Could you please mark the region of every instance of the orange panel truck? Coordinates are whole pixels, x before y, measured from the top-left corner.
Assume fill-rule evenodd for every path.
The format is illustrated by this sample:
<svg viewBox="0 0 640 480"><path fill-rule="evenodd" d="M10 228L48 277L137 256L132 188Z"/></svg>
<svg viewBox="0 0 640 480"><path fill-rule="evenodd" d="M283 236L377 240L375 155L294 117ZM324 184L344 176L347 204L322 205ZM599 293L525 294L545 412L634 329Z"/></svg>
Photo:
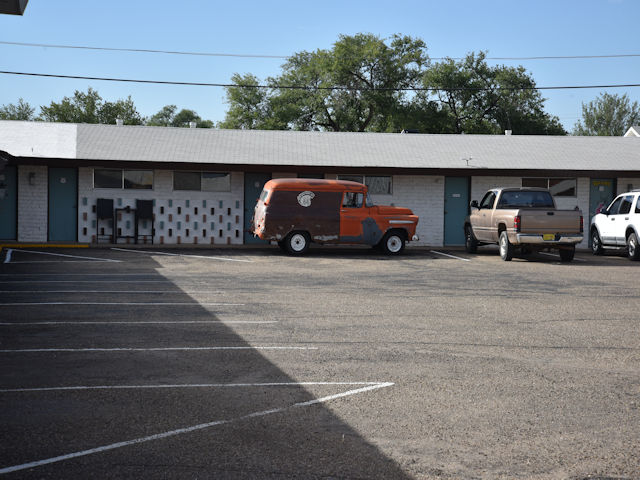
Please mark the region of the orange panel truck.
<svg viewBox="0 0 640 480"><path fill-rule="evenodd" d="M281 248L292 255L301 255L307 251L311 242L322 244L362 244L374 246L391 255L402 253L407 241L417 241L416 229L419 218L408 208L373 205L368 195L366 186L351 180L295 179L271 179L265 185L255 207L252 223L252 232L261 239L276 241Z"/></svg>

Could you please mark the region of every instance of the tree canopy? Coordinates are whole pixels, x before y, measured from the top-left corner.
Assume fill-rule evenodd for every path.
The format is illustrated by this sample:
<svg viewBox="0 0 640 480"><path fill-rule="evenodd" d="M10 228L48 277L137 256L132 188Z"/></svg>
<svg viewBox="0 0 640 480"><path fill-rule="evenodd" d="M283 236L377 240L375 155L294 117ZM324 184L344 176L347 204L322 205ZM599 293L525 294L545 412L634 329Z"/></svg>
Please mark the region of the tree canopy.
<svg viewBox="0 0 640 480"><path fill-rule="evenodd" d="M52 122L116 124L116 119L122 119L125 125L139 125L143 123L143 119L136 109L130 96L125 100L120 99L114 102L104 101L97 91L89 87L86 93L76 90L73 97L65 97L58 103L52 101L49 106L41 106L40 120Z"/></svg>
<svg viewBox="0 0 640 480"><path fill-rule="evenodd" d="M15 120L30 121L34 120L34 115L35 109L31 105L20 98L16 104L1 105L0 110L0 119L5 120Z"/></svg>
<svg viewBox="0 0 640 480"><path fill-rule="evenodd" d="M283 65L281 75L267 79L262 86L253 74L233 75L234 86L227 87L228 110L224 121L218 125L223 128L321 130L334 131L388 131L415 130L425 133L499 133L508 129L517 134L567 134L557 117L544 112L544 99L536 88L535 81L523 67L488 66L485 52L468 54L461 62L449 58L431 66L423 40L397 35L385 40L371 34L358 34L353 36L341 35L332 49L296 53Z"/></svg>
<svg viewBox="0 0 640 480"><path fill-rule="evenodd" d="M162 109L147 120L146 125L153 126L160 126L185 127L189 127L191 122L195 122L197 128L211 128L214 126L212 121L208 120L203 120L195 111L187 109L183 109L176 113L177 109L177 105L165 105Z"/></svg>
<svg viewBox="0 0 640 480"><path fill-rule="evenodd" d="M631 103L626 93L620 96L616 94L611 95L605 92L592 101L582 105L582 119L575 124L573 132L574 135L596 136L622 136L631 126L636 125L640 122L640 107L637 102Z"/></svg>

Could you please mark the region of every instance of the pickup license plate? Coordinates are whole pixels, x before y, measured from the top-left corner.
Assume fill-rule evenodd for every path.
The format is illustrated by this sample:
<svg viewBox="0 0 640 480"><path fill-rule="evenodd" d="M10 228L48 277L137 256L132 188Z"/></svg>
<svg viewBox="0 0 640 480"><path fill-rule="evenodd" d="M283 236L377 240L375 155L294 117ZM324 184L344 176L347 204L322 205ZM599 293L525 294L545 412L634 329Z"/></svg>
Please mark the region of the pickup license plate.
<svg viewBox="0 0 640 480"><path fill-rule="evenodd" d="M543 234L543 240L546 241L554 241L555 239L555 234Z"/></svg>

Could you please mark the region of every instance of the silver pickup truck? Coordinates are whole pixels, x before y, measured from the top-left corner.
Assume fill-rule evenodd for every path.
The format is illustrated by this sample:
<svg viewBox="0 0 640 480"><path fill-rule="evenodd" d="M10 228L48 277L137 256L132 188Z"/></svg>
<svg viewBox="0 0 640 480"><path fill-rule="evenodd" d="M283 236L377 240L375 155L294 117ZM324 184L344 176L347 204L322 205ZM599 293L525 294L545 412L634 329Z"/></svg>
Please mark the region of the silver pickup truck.
<svg viewBox="0 0 640 480"><path fill-rule="evenodd" d="M522 253L551 248L558 249L562 262L571 262L575 253L575 245L583 240L583 217L580 210L557 210L553 197L548 190L533 188L496 188L488 191L480 202L472 201L470 205L472 210L465 222L465 246L468 253L475 253L479 245L498 244L501 258L509 262L518 248Z"/></svg>

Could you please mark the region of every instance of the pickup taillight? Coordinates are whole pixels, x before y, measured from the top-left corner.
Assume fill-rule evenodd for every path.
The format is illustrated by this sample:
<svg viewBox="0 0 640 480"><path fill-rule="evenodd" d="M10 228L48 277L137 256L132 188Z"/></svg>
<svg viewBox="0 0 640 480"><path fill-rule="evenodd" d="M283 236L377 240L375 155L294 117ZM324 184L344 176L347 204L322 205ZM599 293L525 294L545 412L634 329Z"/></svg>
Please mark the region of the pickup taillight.
<svg viewBox="0 0 640 480"><path fill-rule="evenodd" d="M516 232L520 232L521 230L521 216L518 215L514 217L514 228Z"/></svg>
<svg viewBox="0 0 640 480"><path fill-rule="evenodd" d="M584 231L584 220L583 216L580 216L580 233L583 233Z"/></svg>

